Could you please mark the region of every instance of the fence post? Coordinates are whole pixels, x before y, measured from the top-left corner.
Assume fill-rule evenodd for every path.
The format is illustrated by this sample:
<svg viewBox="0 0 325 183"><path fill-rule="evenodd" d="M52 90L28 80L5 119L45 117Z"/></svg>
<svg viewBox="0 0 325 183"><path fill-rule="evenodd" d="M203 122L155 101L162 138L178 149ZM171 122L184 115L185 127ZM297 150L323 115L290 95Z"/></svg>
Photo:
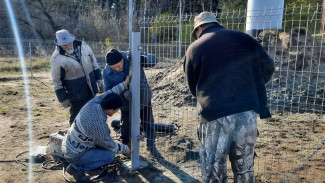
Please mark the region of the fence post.
<svg viewBox="0 0 325 183"><path fill-rule="evenodd" d="M32 57L31 48L31 44L29 41L29 48L30 62L30 67L31 73L31 77L33 77L32 64Z"/></svg>
<svg viewBox="0 0 325 183"><path fill-rule="evenodd" d="M182 21L181 23L182 19L182 0L179 0L180 7L179 8L179 38L178 53L178 58L181 58L181 47L182 31Z"/></svg>
<svg viewBox="0 0 325 183"><path fill-rule="evenodd" d="M129 51L131 51L132 47L132 39L133 23L133 0L129 0L129 11L128 9L129 13L129 23L128 21L129 25Z"/></svg>
<svg viewBox="0 0 325 183"><path fill-rule="evenodd" d="M132 32L132 42L131 55L132 63L131 61L132 67L132 78L130 88L131 94L132 92L131 111L131 145L132 149L131 154L131 159L132 169L136 169L139 168L139 151L140 129L140 125L139 121L140 117L140 55L139 51L140 39L140 32Z"/></svg>

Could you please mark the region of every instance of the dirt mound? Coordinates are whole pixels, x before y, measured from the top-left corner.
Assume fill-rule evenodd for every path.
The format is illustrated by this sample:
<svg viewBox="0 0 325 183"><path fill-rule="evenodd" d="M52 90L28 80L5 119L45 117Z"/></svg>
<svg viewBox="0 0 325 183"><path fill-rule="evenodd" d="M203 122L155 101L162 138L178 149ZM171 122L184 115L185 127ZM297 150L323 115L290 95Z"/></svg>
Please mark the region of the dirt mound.
<svg viewBox="0 0 325 183"><path fill-rule="evenodd" d="M313 35L303 28L295 29L291 32L279 32L267 30L260 33L257 39L268 52L275 62L276 68L271 81L267 84L268 94L270 97L270 106L273 110L280 111L288 110L292 112L315 112L320 113L325 110L324 105L323 107L325 92L324 94L325 78L325 74L319 71L325 70L325 50L323 40L319 37Z"/></svg>
<svg viewBox="0 0 325 183"><path fill-rule="evenodd" d="M186 105L196 105L196 98L192 97L187 86L185 74L183 71L183 60L173 60L172 65L160 70L156 75L151 78L150 82L152 83L151 88L153 92L153 96L152 101L159 104L166 103L171 104L174 106L180 107ZM161 64L157 66L159 67L161 65Z"/></svg>

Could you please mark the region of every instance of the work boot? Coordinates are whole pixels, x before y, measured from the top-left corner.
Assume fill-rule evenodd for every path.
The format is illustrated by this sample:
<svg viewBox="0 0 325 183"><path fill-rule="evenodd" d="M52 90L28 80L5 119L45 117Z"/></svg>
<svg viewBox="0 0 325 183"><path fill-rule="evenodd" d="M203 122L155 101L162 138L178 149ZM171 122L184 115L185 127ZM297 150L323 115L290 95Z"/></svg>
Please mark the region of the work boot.
<svg viewBox="0 0 325 183"><path fill-rule="evenodd" d="M155 145L149 145L148 144L147 149L151 154L153 157L158 158L162 158L161 154L160 153L156 147Z"/></svg>
<svg viewBox="0 0 325 183"><path fill-rule="evenodd" d="M71 164L67 167L66 171L71 175L72 175L77 182L87 182L91 179L87 176L86 175L82 169L79 170L74 168Z"/></svg>

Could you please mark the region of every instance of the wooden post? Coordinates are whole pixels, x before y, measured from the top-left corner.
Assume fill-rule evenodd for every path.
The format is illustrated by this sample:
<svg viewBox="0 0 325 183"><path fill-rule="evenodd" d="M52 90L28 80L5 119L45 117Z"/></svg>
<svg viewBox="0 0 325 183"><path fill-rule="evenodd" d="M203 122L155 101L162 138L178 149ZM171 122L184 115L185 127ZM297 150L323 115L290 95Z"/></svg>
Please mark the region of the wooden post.
<svg viewBox="0 0 325 183"><path fill-rule="evenodd" d="M324 10L325 3L325 0L323 0L322 7L322 18L321 23L320 34L323 34L324 28L324 22L325 14L324 16L325 12L325 8Z"/></svg>

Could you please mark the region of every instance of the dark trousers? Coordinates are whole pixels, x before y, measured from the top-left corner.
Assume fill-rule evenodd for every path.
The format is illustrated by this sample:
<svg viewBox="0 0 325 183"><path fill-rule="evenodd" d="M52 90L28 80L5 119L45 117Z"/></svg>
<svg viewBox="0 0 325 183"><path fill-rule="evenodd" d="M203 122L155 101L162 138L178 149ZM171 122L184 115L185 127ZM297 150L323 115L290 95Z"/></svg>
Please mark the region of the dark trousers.
<svg viewBox="0 0 325 183"><path fill-rule="evenodd" d="M141 121L140 126L144 132L147 140L147 146L153 146L155 142L155 141L154 120L153 115L151 104L150 102L147 107L146 105L141 111L140 109L140 117ZM130 118L129 111L121 111L121 122L122 120L121 129L121 137L122 143L128 145L130 141Z"/></svg>
<svg viewBox="0 0 325 183"><path fill-rule="evenodd" d="M92 97L90 97L88 98L77 102L73 102L70 108L70 121L69 119L70 126L71 126L75 119L81 109L88 101L92 99Z"/></svg>

